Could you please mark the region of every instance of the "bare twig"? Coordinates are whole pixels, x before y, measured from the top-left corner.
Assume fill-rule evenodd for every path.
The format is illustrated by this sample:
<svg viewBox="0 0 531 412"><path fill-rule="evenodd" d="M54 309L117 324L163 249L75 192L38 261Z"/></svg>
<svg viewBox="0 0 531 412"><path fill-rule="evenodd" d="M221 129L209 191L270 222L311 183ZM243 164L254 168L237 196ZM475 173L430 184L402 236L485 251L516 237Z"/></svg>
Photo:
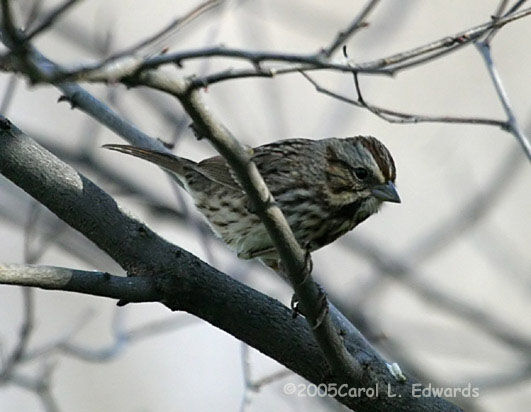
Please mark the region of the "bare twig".
<svg viewBox="0 0 531 412"><path fill-rule="evenodd" d="M507 128L515 137L522 147L524 152L531 162L531 143L520 126L515 116L501 79L492 59L490 45L485 41L475 43L480 53L483 58L488 71L501 103L507 116Z"/></svg>
<svg viewBox="0 0 531 412"><path fill-rule="evenodd" d="M49 363L44 365L42 372L40 372L38 378L29 378L24 375L18 374L13 374L11 378L10 383L32 392L38 396L46 412L59 412L59 408L50 390L50 378L54 365Z"/></svg>
<svg viewBox="0 0 531 412"><path fill-rule="evenodd" d="M531 273L531 261L525 253L519 253L519 246L515 239L511 239L506 232L506 228L501 226L494 225L491 223L488 225L482 225L475 230L474 235L474 240L477 246L477 250L481 253L485 260L491 262L492 266L496 268L496 272L505 277L508 273L511 281L520 283L523 290L531 294L531 279L528 274Z"/></svg>
<svg viewBox="0 0 531 412"><path fill-rule="evenodd" d="M397 123L402 124L428 122L441 123L476 124L498 126L504 128L506 127L506 123L500 120L477 117L441 116L432 116L410 113L401 112L388 109L368 103L364 98L359 98L355 100L351 98L337 93L325 88L315 81L308 73L301 71L301 73L315 88L319 92L346 103L359 107L365 108L386 121L392 123ZM358 87L358 96L361 97L361 94Z"/></svg>
<svg viewBox="0 0 531 412"><path fill-rule="evenodd" d="M486 31L494 27L500 27L510 22L531 14L531 7L515 13L511 14L496 21L491 21L456 34L422 46L384 58L370 62L357 64L353 63L346 65L328 62L317 55L285 54L281 53L257 52L219 47L178 52L154 57L145 61L139 68L154 68L166 63L179 63L189 59L213 57L230 57L244 59L256 64L267 61L279 61L305 64L324 69L334 69L340 71L364 73L380 73L385 74L398 71L398 66L389 71L387 67L406 61L442 48L455 47L461 47L477 38Z"/></svg>
<svg viewBox="0 0 531 412"><path fill-rule="evenodd" d="M15 39L20 40L20 37L16 27L14 21L10 5L8 0L1 0L1 4L2 16L1 23L3 35L2 41L4 42L6 41L5 37L8 37L9 41Z"/></svg>
<svg viewBox="0 0 531 412"><path fill-rule="evenodd" d="M27 15L24 27L28 27L35 22L40 15L42 11L42 6L43 0L33 0L33 2L32 3L27 11Z"/></svg>
<svg viewBox="0 0 531 412"><path fill-rule="evenodd" d="M78 318L65 327L61 334L59 336L55 336L52 340L27 351L21 361L25 363L31 362L49 355L55 351L60 349L61 345L67 342L70 342L81 329L86 326L94 314L93 310L86 310L81 313Z"/></svg>
<svg viewBox="0 0 531 412"><path fill-rule="evenodd" d="M260 391L263 387L273 383L286 377L294 373L288 369L283 369L265 376L259 379L253 380L251 373L251 368L249 359L250 353L250 349L248 345L242 342L240 356L241 357L242 373L244 383L244 387L239 411L244 412L247 410L247 406L251 404L251 393Z"/></svg>
<svg viewBox="0 0 531 412"><path fill-rule="evenodd" d="M57 349L61 352L89 362L104 362L117 357L128 347L127 345L166 332L184 328L191 325L197 324L197 319L187 316L179 316L155 322L150 322L144 325L128 330L122 330L122 327L113 327L113 333L114 341L108 345L98 348L93 348L83 345L73 343L69 340L57 343ZM119 312L114 316L119 318Z"/></svg>
<svg viewBox="0 0 531 412"><path fill-rule="evenodd" d="M14 94L18 83L18 80L15 75L12 75L9 80L5 91L0 104L0 113L6 115L8 111L8 109L13 99Z"/></svg>
<svg viewBox="0 0 531 412"><path fill-rule="evenodd" d="M509 0L501 0L498 6L496 11L492 17L495 20L500 18L503 14L508 4ZM491 44L490 43L499 30L499 28L494 28L488 32L484 40L487 44ZM505 15L509 15L519 9L527 0L518 0L509 10Z"/></svg>
<svg viewBox="0 0 531 412"><path fill-rule="evenodd" d="M493 210L509 188L509 183L516 177L518 172L524 164L525 157L516 148L508 152L489 178L485 180L488 184L473 193L463 206L457 208L457 213L440 220L435 226L430 228L409 246L405 254L411 258L414 264L418 264L427 260L461 234L479 222L489 212Z"/></svg>
<svg viewBox="0 0 531 412"><path fill-rule="evenodd" d="M339 32L338 33L335 38L330 45L324 48L320 51L324 56L328 58L350 37L356 32L367 25L364 21L370 13L375 7L379 2L379 0L370 0L349 25L347 28Z"/></svg>
<svg viewBox="0 0 531 412"><path fill-rule="evenodd" d="M244 386L241 398L239 412L245 412L246 408L250 403L250 390L252 383L251 370L249 360L249 349L248 345L243 342L241 342L240 358L241 360L242 375Z"/></svg>
<svg viewBox="0 0 531 412"><path fill-rule="evenodd" d="M506 15L495 22L491 21L472 28L408 50L375 60L359 63L351 61L347 67L322 65L322 61L316 61L313 55L303 57L296 55L293 60L285 54L284 58L278 55L261 55L254 53L245 53L240 50L218 50L220 54L216 54L216 50L209 49L205 56L201 56L199 50L190 54L185 54L177 56L179 62L189 58L209 57L213 56L241 58L246 58L252 62L262 62L267 60L300 63L285 67L262 67L262 65L256 65L251 69L227 69L201 77L194 78L191 87L196 88L205 87L223 81L253 77L272 78L279 75L325 69L334 69L340 71L356 73L381 74L391 75L433 60L441 56L455 51L477 39L493 28L499 29L514 19L525 17L531 13L531 9L527 9L515 14L516 9L511 11Z"/></svg>
<svg viewBox="0 0 531 412"><path fill-rule="evenodd" d="M522 18L531 14L531 7L518 12L514 12L496 20L492 20L488 22L464 31L459 32L452 36L448 36L404 52L399 53L386 57L368 62L352 66L359 73L364 72L358 69L370 68L374 69L383 68L387 68L391 73L396 73L404 68L408 68L412 67L411 61L421 56L435 52L444 49L450 49L454 51L479 38L485 33L493 28L499 28L516 19ZM407 66L399 65L408 62ZM422 63L427 60L421 60Z"/></svg>
<svg viewBox="0 0 531 412"><path fill-rule="evenodd" d="M111 61L116 60L124 56L132 55L141 52L145 53L145 57L161 52L160 48L162 43L167 41L181 29L186 25L190 23L194 20L208 11L213 9L223 3L223 0L207 0L197 6L182 16L175 19L168 24L162 29L149 37L134 45L108 58L107 61Z"/></svg>
<svg viewBox="0 0 531 412"><path fill-rule="evenodd" d="M36 36L40 34L48 29L70 8L80 1L78 0L66 0L61 4L57 6L48 13L41 21L37 26L30 30L26 33L23 39L24 42L29 42Z"/></svg>
<svg viewBox="0 0 531 412"><path fill-rule="evenodd" d="M491 17L493 18L491 19L499 19L503 14L509 2L509 0L501 0L499 3L495 12ZM495 35L498 29L493 29L488 32L487 33L484 39L487 43L490 43L492 39Z"/></svg>
<svg viewBox="0 0 531 412"><path fill-rule="evenodd" d="M33 82L50 82L55 83L70 80L98 81L107 80L115 81L143 70L157 67L170 63L180 64L185 60L201 58L218 57L229 57L247 60L253 64L253 70L225 71L191 82L189 87L194 88L199 87L219 81L250 76L271 77L275 75L310 70L317 70L328 69L346 72L392 74L400 70L431 60L430 54L445 48L445 54L449 50L454 50L475 40L492 28L498 28L510 22L531 14L531 7L489 22L413 49L370 62L356 64L352 62L345 64L331 62L318 53L309 55L265 52L259 52L221 47L203 48L195 50L183 51L147 58L120 53L113 58L91 65L87 65L71 69L60 69L56 67L52 72L41 72L40 76L33 73L28 73ZM287 68L261 68L260 63L267 61L277 61L297 64Z"/></svg>
<svg viewBox="0 0 531 412"><path fill-rule="evenodd" d="M25 355L34 324L34 306L33 291L29 289L22 289L23 298L24 318L20 331L18 340L16 345L9 357L5 362L0 372L0 383L12 378L12 373L17 365ZM2 275L2 266L0 266L0 279Z"/></svg>
<svg viewBox="0 0 531 412"><path fill-rule="evenodd" d="M6 67L10 67L10 63L1 61L6 57L9 62L9 57L13 58L11 63L19 66L18 70L22 70L30 79L37 79L41 77L39 71L27 57L29 50L28 44L24 41L24 37L16 27L9 0L0 0L0 6L2 13L0 36L0 39L12 52L0 57L0 67L6 63Z"/></svg>
<svg viewBox="0 0 531 412"><path fill-rule="evenodd" d="M441 308L448 312L452 313L478 327L481 331L490 335L523 353L531 353L531 341L517 332L512 330L504 323L493 317L489 314L463 301L432 287L429 283L425 282L415 269L404 260L384 251L372 242L350 237L346 242L350 249L363 254L364 258L369 258L374 266L383 274L397 280L405 285L428 303Z"/></svg>
<svg viewBox="0 0 531 412"><path fill-rule="evenodd" d="M58 219L55 221L53 226L50 226L50 230L46 232L42 238L37 240L37 246L32 248L32 238L35 232L37 232L39 214L43 206L36 202L31 202L30 207L30 212L27 223L25 227L24 252L24 259L25 263L34 264L39 260L46 251L53 243L53 242L62 232L66 227L65 223Z"/></svg>
<svg viewBox="0 0 531 412"><path fill-rule="evenodd" d="M487 391L492 392L507 388L514 388L514 386L531 380L531 363L523 361L521 366L511 371L501 371L495 374L476 377L472 377L464 381L465 385L469 382L474 382L474 386L479 387L483 392Z"/></svg>

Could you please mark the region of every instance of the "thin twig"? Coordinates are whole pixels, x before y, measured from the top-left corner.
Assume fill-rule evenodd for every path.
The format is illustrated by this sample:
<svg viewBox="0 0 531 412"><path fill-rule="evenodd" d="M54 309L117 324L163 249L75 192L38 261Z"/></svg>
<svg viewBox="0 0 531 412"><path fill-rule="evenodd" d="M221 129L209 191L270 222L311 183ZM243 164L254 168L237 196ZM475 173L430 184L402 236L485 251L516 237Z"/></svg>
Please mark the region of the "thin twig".
<svg viewBox="0 0 531 412"><path fill-rule="evenodd" d="M200 87L218 81L250 76L271 77L275 75L304 70L319 70L328 69L337 71L380 74L392 74L412 65L409 61L441 49L455 50L478 38L490 29L502 26L510 22L531 14L531 7L458 33L410 50L370 62L356 64L352 62L345 64L330 61L319 54L296 54L252 51L222 47L203 48L160 55L145 59L139 56L118 54L116 58L107 59L102 62L90 65L86 65L71 69L56 69L52 72L44 73L40 76L32 75L31 79L35 82L50 82L55 83L75 80L92 81L115 81L139 71L171 63L178 64L185 60L201 58L220 57L227 57L248 60L255 67L250 71L240 71L236 74L225 71L211 75L203 82L198 79L190 84L190 87ZM267 61L277 61L297 64L293 67L261 69L259 64ZM421 59L422 63L431 59ZM398 63L404 63L403 67Z"/></svg>
<svg viewBox="0 0 531 412"><path fill-rule="evenodd" d="M364 21L370 13L375 7L379 2L379 0L370 0L349 25L347 28L337 33L336 37L328 47L323 48L320 52L323 55L328 58L350 37L356 32L367 25Z"/></svg>
<svg viewBox="0 0 531 412"><path fill-rule="evenodd" d="M291 60L287 56L286 62L299 63L286 67L268 67L256 66L251 69L227 69L201 77L193 77L191 87L196 88L205 87L222 81L254 77L271 78L279 75L325 69L335 69L341 71L349 71L353 73L383 74L392 75L404 70L432 61L437 58L455 51L465 46L494 28L498 29L513 20L527 16L531 13L531 9L526 9L518 13L513 14L517 9L510 11L507 15L495 22L491 21L469 29L414 48L409 50L367 62L358 63L351 61L347 67L325 67L311 56L297 61ZM225 57L245 58L241 51L234 50L235 56L226 51ZM258 61L264 61L271 56L248 54L249 60L264 57ZM194 55L189 58L197 58L202 56ZM183 56L182 61L187 57Z"/></svg>
<svg viewBox="0 0 531 412"><path fill-rule="evenodd" d="M412 258L414 264L421 264L438 252L461 234L475 225L488 213L494 210L510 187L510 182L515 179L524 164L524 157L519 149L515 148L506 154L500 164L495 166L494 171L484 180L487 184L471 193L464 204L456 208L456 212L446 218L440 218L436 225L430 228L407 248L405 255Z"/></svg>
<svg viewBox="0 0 531 412"><path fill-rule="evenodd" d="M494 86L498 95L500 101L507 116L507 127L510 133L514 135L522 147L524 152L531 162L531 143L520 126L516 118L502 81L492 59L490 45L484 41L476 43L476 45L478 50L483 58Z"/></svg>
<svg viewBox="0 0 531 412"><path fill-rule="evenodd" d="M470 29L459 32L452 36L448 36L412 49L386 57L364 63L353 65L354 70L360 73L364 72L358 69L372 68L370 69L386 68L394 74L404 68L398 64L438 50L450 48L454 51L475 40L481 37L484 33L493 28L499 28L510 22L527 16L531 14L531 7L517 12L511 13L499 19L490 21ZM407 68L412 66L403 66Z"/></svg>
<svg viewBox="0 0 531 412"><path fill-rule="evenodd" d="M0 113L7 115L8 109L13 99L14 95L18 82L16 75L11 75L8 82L3 96L0 105Z"/></svg>
<svg viewBox="0 0 531 412"><path fill-rule="evenodd" d="M109 344L98 348L94 348L84 345L72 343L70 340L63 341L57 343L57 349L61 352L88 362L104 362L118 357L128 346L128 345L159 334L184 328L198 323L197 319L187 316L178 316L158 321L150 322L144 325L127 330L125 329L113 327L113 341Z"/></svg>
<svg viewBox="0 0 531 412"><path fill-rule="evenodd" d="M359 107L365 108L384 120L391 123L397 123L402 124L428 122L439 123L448 123L475 124L497 126L505 129L506 123L500 120L477 117L440 116L432 116L410 113L401 112L388 109L368 103L364 98L356 100L332 91L322 86L316 81L305 71L300 73L313 85L317 92L321 93L346 103ZM358 95L362 96L360 92Z"/></svg>
<svg viewBox="0 0 531 412"><path fill-rule="evenodd" d="M490 335L523 353L531 353L531 340L511 329L504 323L493 317L489 314L463 301L434 288L430 283L422 280L424 277L420 275L411 263L383 250L375 244L366 240L349 237L344 242L350 250L360 253L376 267L380 273L402 283L424 300L431 305L441 308L450 313L456 314L460 318L478 327L479 330Z"/></svg>
<svg viewBox="0 0 531 412"><path fill-rule="evenodd" d="M240 357L241 361L242 377L244 385L242 394L241 396L239 412L245 412L246 408L250 403L250 390L252 386L252 381L250 365L249 358L249 347L246 343L242 342L241 343Z"/></svg>
<svg viewBox="0 0 531 412"><path fill-rule="evenodd" d="M501 0L496 11L492 17L495 19L499 19L502 15L509 1L507 0ZM527 0L518 0L509 10L505 15L506 16L513 13L521 7ZM487 44L491 44L490 43L499 30L499 28L494 28L490 30L484 40Z"/></svg>
<svg viewBox="0 0 531 412"><path fill-rule="evenodd" d="M57 6L48 13L36 27L28 31L25 35L23 39L24 42L29 42L36 36L40 34L50 28L68 9L77 4L81 0L67 0L61 4Z"/></svg>
<svg viewBox="0 0 531 412"><path fill-rule="evenodd" d="M43 0L34 0L30 7L30 8L27 15L24 27L28 28L29 26L35 22L40 15L42 10L41 11L42 7Z"/></svg>
<svg viewBox="0 0 531 412"><path fill-rule="evenodd" d="M527 381L531 380L531 363L523 361L521 366L511 371L499 371L491 375L486 374L482 376L470 378L455 386L467 387L466 386L468 382L474 382L474 386L479 388L483 393L487 391L492 392L508 388L513 388L517 385Z"/></svg>
<svg viewBox="0 0 531 412"><path fill-rule="evenodd" d="M159 50L161 42L166 42L181 29L186 25L190 23L197 18L208 11L222 4L224 0L207 0L197 6L182 16L176 18L159 31L149 37L130 47L108 58L107 61L115 60L121 57L138 53L144 49L145 57L162 52Z"/></svg>
<svg viewBox="0 0 531 412"><path fill-rule="evenodd" d="M453 45L465 45L478 37L486 31L494 27L500 27L508 23L531 14L531 7L496 20L488 22L470 29L460 32L453 36L444 38L410 50L370 62L357 64L353 63L348 65L328 62L317 55L290 54L267 52L256 52L239 49L233 49L221 47L215 47L208 49L201 49L186 51L182 51L154 57L145 61L138 69L155 68L163 64L172 63L179 63L187 59L214 57L230 57L244 59L256 64L267 61L281 61L293 63L302 63L325 69L335 69L341 71L365 73L390 73L385 67L417 57L423 54L432 52L437 49L446 48Z"/></svg>
<svg viewBox="0 0 531 412"><path fill-rule="evenodd" d="M0 369L0 382L8 380L12 378L12 374L15 368L20 361L24 357L34 325L35 312L34 311L34 302L33 291L30 289L21 289L23 297L24 320L20 329L18 340L16 345L9 357L5 362L2 369ZM0 275L1 277L2 266L0 266Z"/></svg>

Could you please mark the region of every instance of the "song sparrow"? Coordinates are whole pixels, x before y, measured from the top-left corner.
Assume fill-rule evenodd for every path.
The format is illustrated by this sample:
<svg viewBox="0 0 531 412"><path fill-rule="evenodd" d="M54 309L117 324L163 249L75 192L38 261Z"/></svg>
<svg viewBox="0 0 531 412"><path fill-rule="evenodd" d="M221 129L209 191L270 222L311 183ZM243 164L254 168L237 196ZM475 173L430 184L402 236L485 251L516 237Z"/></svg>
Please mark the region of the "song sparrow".
<svg viewBox="0 0 531 412"><path fill-rule="evenodd" d="M310 252L325 246L352 229L378 210L383 201L401 202L394 184L396 175L394 162L388 150L375 137L358 136L341 139L331 138L318 140L294 139L279 141L252 149L252 158L287 220L301 246ZM175 175L182 186L193 198L197 207L207 219L213 230L243 259L260 258L267 266L276 267L277 257L271 240L259 217L250 210L248 198L233 175L224 158L217 156L206 159L199 163L169 154L127 145L107 145L103 147L145 159L160 166Z"/></svg>

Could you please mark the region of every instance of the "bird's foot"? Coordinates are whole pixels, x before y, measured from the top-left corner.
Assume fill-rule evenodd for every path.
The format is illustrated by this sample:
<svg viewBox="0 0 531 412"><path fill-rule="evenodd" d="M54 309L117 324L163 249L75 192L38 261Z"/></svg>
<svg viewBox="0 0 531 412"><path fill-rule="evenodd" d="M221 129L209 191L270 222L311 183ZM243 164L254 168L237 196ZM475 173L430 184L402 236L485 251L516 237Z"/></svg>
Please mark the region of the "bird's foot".
<svg viewBox="0 0 531 412"><path fill-rule="evenodd" d="M317 283L315 283L318 289L317 304L319 306L319 310L317 315L312 323L312 329L317 329L322 323L329 311L328 300L323 288ZM297 295L298 294L293 294L290 305L292 312L292 317L295 318L300 314L304 315L306 318L308 313L301 304Z"/></svg>
<svg viewBox="0 0 531 412"><path fill-rule="evenodd" d="M290 304L290 306L292 313L292 317L293 319L297 318L298 315L302 313L300 307L299 303L300 303L298 298L296 294L294 293L292 296Z"/></svg>

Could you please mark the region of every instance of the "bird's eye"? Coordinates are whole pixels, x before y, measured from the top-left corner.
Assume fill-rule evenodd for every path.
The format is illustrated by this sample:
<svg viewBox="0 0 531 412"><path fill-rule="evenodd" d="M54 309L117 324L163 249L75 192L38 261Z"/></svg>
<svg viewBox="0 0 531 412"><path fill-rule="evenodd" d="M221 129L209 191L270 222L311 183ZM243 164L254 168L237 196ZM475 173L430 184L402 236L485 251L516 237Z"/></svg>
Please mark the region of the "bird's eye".
<svg viewBox="0 0 531 412"><path fill-rule="evenodd" d="M356 177L360 180L363 180L367 178L369 174L369 173L367 169L362 167L359 167L354 169L354 173Z"/></svg>

